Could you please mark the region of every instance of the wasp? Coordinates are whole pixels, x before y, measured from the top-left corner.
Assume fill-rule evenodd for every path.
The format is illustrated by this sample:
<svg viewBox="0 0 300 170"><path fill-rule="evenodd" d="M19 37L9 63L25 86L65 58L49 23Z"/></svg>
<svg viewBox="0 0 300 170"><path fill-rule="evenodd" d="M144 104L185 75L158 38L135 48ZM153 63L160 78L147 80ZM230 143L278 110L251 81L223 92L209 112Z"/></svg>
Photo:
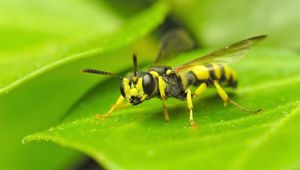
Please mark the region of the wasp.
<svg viewBox="0 0 300 170"><path fill-rule="evenodd" d="M121 95L116 102L107 113L101 115L98 117L107 117L116 109L120 106L125 99L134 106L142 103L147 100L154 98L160 98L162 102L162 106L164 118L168 121L170 119L168 113L166 100L169 98L175 98L182 101L186 101L189 112L189 120L191 127L198 127L193 116L193 99L203 93L208 87L214 87L225 105L231 104L243 111L254 113L261 111L261 109L255 110L250 110L242 106L229 97L223 88L226 87L237 88L237 79L236 72L227 65L242 58L247 54L252 46L267 37L264 35L257 36L240 41L212 52L204 56L173 68L169 66L162 65L163 62L180 53L194 48L195 44L190 35L182 29L176 29L166 34L162 39L159 52L154 65L143 71L137 71L137 58L135 54L133 56L133 72L129 76L123 77L113 73L94 69L83 69L82 71L86 73L91 73L120 78L122 81L120 87ZM192 86L196 87L194 92L190 91Z"/></svg>

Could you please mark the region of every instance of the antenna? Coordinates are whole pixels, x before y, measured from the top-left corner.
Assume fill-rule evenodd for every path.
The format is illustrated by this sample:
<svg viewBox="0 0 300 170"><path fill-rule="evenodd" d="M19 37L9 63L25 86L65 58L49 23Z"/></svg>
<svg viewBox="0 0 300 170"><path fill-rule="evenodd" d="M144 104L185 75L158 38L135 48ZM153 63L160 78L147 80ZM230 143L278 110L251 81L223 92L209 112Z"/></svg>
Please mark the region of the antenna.
<svg viewBox="0 0 300 170"><path fill-rule="evenodd" d="M133 72L135 78L137 75L137 58L136 54L133 54Z"/></svg>
<svg viewBox="0 0 300 170"><path fill-rule="evenodd" d="M81 72L86 73L90 73L95 74L108 76L116 78L118 78L122 79L123 77L116 75L118 74L113 73L100 70L88 68L81 70Z"/></svg>

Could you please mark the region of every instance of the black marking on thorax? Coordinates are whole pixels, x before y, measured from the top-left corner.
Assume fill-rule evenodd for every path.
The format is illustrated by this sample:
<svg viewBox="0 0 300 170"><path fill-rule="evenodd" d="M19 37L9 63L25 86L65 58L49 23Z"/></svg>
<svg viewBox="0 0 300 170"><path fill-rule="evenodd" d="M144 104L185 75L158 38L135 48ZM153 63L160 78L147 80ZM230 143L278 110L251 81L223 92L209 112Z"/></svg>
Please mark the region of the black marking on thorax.
<svg viewBox="0 0 300 170"><path fill-rule="evenodd" d="M186 94L181 78L178 74L174 73L167 75L167 70L172 70L172 68L168 66L156 66L149 68L149 71L154 71L158 73L163 79L165 81L166 85L165 93L167 97L172 97L176 98L180 100L185 100L186 98ZM159 92L155 94L155 97L160 97ZM157 86L158 88L158 85Z"/></svg>
<svg viewBox="0 0 300 170"><path fill-rule="evenodd" d="M158 74L162 76L162 75L166 74L167 69L168 70L172 70L173 69L169 66L154 66L152 67L151 67L147 70L150 71L154 71L158 73Z"/></svg>

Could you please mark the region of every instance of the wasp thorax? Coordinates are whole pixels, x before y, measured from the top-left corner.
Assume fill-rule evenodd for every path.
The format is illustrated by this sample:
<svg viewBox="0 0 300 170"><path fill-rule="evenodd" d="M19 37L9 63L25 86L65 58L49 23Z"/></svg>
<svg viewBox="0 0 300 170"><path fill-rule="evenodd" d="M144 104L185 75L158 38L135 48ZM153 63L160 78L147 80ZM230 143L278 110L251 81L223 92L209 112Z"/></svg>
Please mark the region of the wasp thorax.
<svg viewBox="0 0 300 170"><path fill-rule="evenodd" d="M143 102L147 97L152 95L156 88L156 81L154 77L149 73L145 73L136 77L134 76L129 77L131 78L123 78L120 88L120 91L123 97L129 102L134 105L138 104Z"/></svg>

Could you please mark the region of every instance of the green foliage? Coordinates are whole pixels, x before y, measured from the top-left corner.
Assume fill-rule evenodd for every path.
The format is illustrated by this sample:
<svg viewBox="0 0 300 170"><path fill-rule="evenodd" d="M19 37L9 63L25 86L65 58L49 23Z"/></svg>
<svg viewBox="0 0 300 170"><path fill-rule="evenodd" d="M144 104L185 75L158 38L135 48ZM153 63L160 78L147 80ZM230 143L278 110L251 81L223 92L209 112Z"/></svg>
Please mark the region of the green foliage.
<svg viewBox="0 0 300 170"><path fill-rule="evenodd" d="M255 50L246 59L234 66L240 76L240 86L237 91L231 94L236 101L251 108L264 108L264 112L254 115L241 112L232 106L223 107L221 101L212 88L200 98L194 101L195 107L195 119L201 127L193 130L189 125L186 104L171 100L168 107L171 114L171 121L167 123L163 121L160 100L149 101L135 107L123 108L115 112L113 116L104 120L95 119L95 113L103 113L108 110L118 96L118 81L110 80L100 84L79 101L70 111L62 123L45 131L25 137L24 142L40 140L50 141L79 150L93 157L101 164L110 169L191 169L195 167L206 169L256 169L260 168L267 169L279 169L286 168L295 169L299 168L298 160L300 156L299 148L300 136L295 130L299 128L300 114L300 101L297 93L300 82L298 65L300 59L298 54L285 50L276 50L265 48ZM196 57L202 53L196 51L192 53L183 55L172 64L178 64Z"/></svg>
<svg viewBox="0 0 300 170"><path fill-rule="evenodd" d="M0 141L0 169L69 169L82 159L82 152L93 158L100 164L110 169L195 169L195 167L203 169L299 169L300 150L299 145L300 137L298 132L300 117L298 88L300 84L299 70L300 54L285 48L300 49L297 34L300 27L298 10L299 2L295 0L284 2L278 0L248 1L226 1L226 5L219 0L207 1L152 1L124 0L101 1L57 0L52 1L18 0L1 0L0 5L0 72L0 130L3 137ZM242 112L232 106L224 107L215 90L211 89L194 101L195 109L195 120L200 124L200 129L190 129L186 103L171 99L167 101L171 118L171 122L164 122L161 110L161 100L155 99L134 107L124 107L116 111L109 119L97 120L94 115L105 113L119 96L119 80L112 80L92 75L81 75L78 70L88 67L123 73L131 67L131 52L137 52L140 64L154 60L157 45L150 33L156 29L164 20L171 6L171 16L193 33L198 40L201 47L219 46L258 34L268 34L270 37L241 62L233 66L239 73L239 88L235 91L227 89L236 101L250 108L264 108L264 112L253 116ZM184 54L169 63L171 65L178 65L207 53L201 50ZM32 141L50 141L53 143L28 143ZM23 141L26 145L21 144L22 138L29 134ZM277 49L277 45L286 49Z"/></svg>
<svg viewBox="0 0 300 170"><path fill-rule="evenodd" d="M3 29L2 33L9 42L4 42L2 47L9 51L2 58L0 71L3 72L10 70L7 74L1 74L0 77L1 82L0 87L0 93L7 91L31 78L36 76L50 69L74 60L107 52L126 46L145 35L155 28L158 24L162 22L167 10L166 4L162 3L157 3L156 5L131 19L123 23L123 25L116 30L116 23L121 19L114 21L112 16L108 17L105 16L105 20L102 19L103 15L112 15L109 13L107 14L101 10L97 9L84 8L78 11L87 10L97 10L95 11L88 11L87 15L78 15L69 14L73 19L60 18L56 11L52 11L53 13L48 14L47 11L52 9L45 10L37 16L48 15L43 20L56 20L60 21L56 26L63 29L66 35L61 35L55 30L45 30L51 33L41 33L37 30L30 30L32 25L38 24L25 22L20 22L17 28L26 30L18 31L17 36L22 37L17 41L11 41L16 35L11 33L10 23L6 23L8 28ZM75 23L68 22L82 20L81 24L85 23L86 18L89 18L89 28L85 24L82 31ZM15 42L19 43L22 42L22 38L27 39L22 44L18 44L24 49L17 52L13 51ZM28 6L37 5L41 11L41 5L45 8L52 8L41 2L41 4L29 3ZM81 1L78 5L73 3L72 5L67 3L65 7L74 6L79 8L83 5ZM44 27L54 27L47 23L39 23ZM46 40L39 40L40 36L45 38L49 36ZM30 15L35 10L24 13ZM25 38L28 36L32 37L30 40ZM81 36L73 36L73 34L79 35ZM71 12L75 12L74 8ZM18 63L14 62L18 59ZM22 29L22 26L27 27ZM75 32L70 32L71 29ZM88 14L92 15L91 18ZM90 28L94 29L85 30ZM55 2L53 5L57 5Z"/></svg>
<svg viewBox="0 0 300 170"><path fill-rule="evenodd" d="M280 0L264 0L258 1L238 0L227 0L225 5L223 0L206 0L202 1L194 0L184 1L176 0L172 0L174 7L173 11L177 18L184 22L187 27L191 30L202 44L206 46L211 46L222 45L231 41L236 41L248 37L261 34L267 34L271 36L266 41L266 43L275 46L287 47L299 49L300 44L297 36L300 25L298 6L300 6L300 1L296 0L289 0L287 3Z"/></svg>
<svg viewBox="0 0 300 170"><path fill-rule="evenodd" d="M124 18L113 11L103 2L98 3L75 1L49 1L45 2L31 1L0 1L1 25L0 33L1 39L0 46L1 52L0 69L3 74L0 75L0 127L3 138L1 142L0 169L63 169L68 168L69 164L74 164L74 160L79 159L79 154L71 150L66 150L51 144L38 144L22 145L21 140L26 135L55 124L82 95L97 82L103 80L98 77L83 76L78 72L85 67L101 67L108 70L117 72L126 68L130 61L131 50L134 43L150 32L162 22L167 11L167 6L163 3L157 3L136 14L134 17ZM119 63L114 63L113 58L118 58ZM140 59L147 60L147 56ZM115 68L110 68L113 63Z"/></svg>

